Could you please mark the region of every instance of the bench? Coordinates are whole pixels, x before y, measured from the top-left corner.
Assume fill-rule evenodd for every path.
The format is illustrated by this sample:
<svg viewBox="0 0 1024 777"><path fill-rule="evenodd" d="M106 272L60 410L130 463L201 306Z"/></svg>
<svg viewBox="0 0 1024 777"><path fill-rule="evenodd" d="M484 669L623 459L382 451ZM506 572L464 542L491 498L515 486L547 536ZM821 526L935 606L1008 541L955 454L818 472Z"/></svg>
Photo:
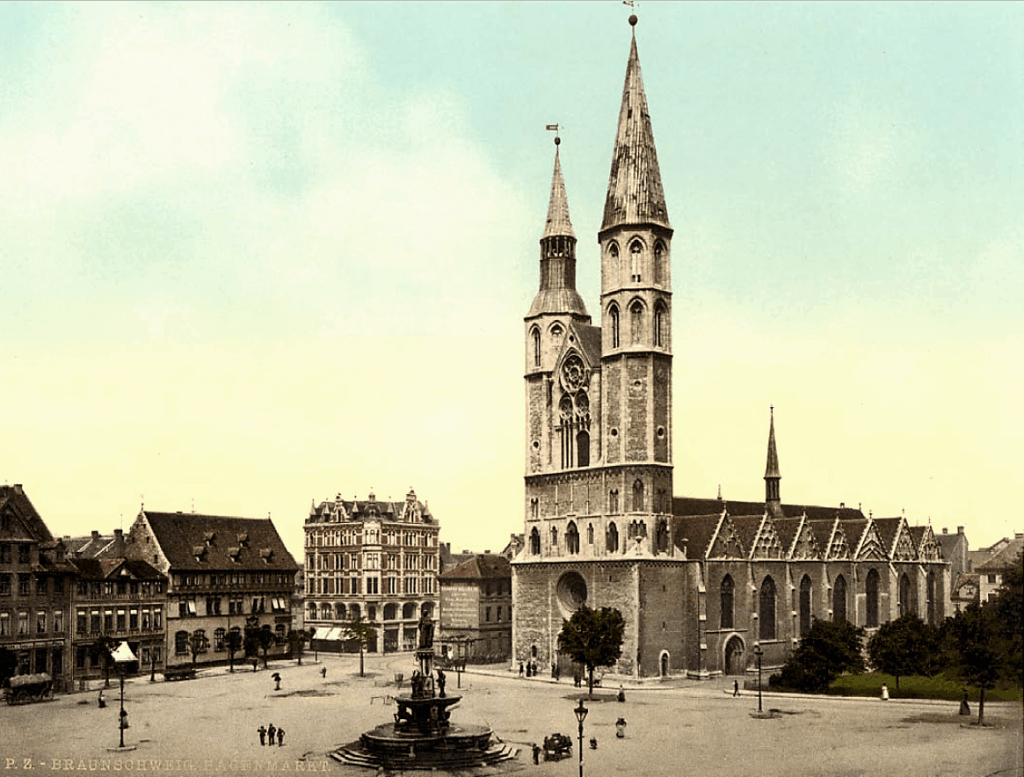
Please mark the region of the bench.
<svg viewBox="0 0 1024 777"><path fill-rule="evenodd" d="M185 667L178 667L168 668L164 670L163 674L165 681L170 681L190 679L194 679L196 674L196 668L189 665Z"/></svg>

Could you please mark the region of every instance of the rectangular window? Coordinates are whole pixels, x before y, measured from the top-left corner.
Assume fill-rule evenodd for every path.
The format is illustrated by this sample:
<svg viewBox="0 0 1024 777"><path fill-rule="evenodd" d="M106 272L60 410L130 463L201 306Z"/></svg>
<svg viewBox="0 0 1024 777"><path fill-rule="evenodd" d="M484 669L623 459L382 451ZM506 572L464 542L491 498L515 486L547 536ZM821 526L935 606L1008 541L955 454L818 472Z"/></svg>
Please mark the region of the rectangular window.
<svg viewBox="0 0 1024 777"><path fill-rule="evenodd" d="M369 594L379 594L379 578L375 577L370 577L366 579L366 584L367 588L366 593Z"/></svg>
<svg viewBox="0 0 1024 777"><path fill-rule="evenodd" d="M29 596L31 589L31 576L23 574L18 576L18 596Z"/></svg>
<svg viewBox="0 0 1024 777"><path fill-rule="evenodd" d="M0 636L11 636L11 619L9 613L0 613Z"/></svg>
<svg viewBox="0 0 1024 777"><path fill-rule="evenodd" d="M41 634L46 634L46 620L47 620L45 611L38 611L37 614L37 624L36 633Z"/></svg>
<svg viewBox="0 0 1024 777"><path fill-rule="evenodd" d="M158 631L162 629L162 608L154 608L153 613L153 629Z"/></svg>
<svg viewBox="0 0 1024 777"><path fill-rule="evenodd" d="M120 608L117 612L117 631L122 632L126 629L126 611Z"/></svg>
<svg viewBox="0 0 1024 777"><path fill-rule="evenodd" d="M139 626L139 613L138 609L131 609L129 612L129 628L132 632L138 630Z"/></svg>
<svg viewBox="0 0 1024 777"><path fill-rule="evenodd" d="M0 596L11 596L11 576L3 573L0 577Z"/></svg>
<svg viewBox="0 0 1024 777"><path fill-rule="evenodd" d="M149 631L151 623L150 615L150 611L147 607L142 610L142 615L141 626L142 630Z"/></svg>
<svg viewBox="0 0 1024 777"><path fill-rule="evenodd" d="M86 665L86 659L87 651L84 646L79 646L76 650L76 656L75 661L77 669L85 669Z"/></svg>
<svg viewBox="0 0 1024 777"><path fill-rule="evenodd" d="M27 611L18 612L18 635L23 636L29 634L29 615Z"/></svg>
<svg viewBox="0 0 1024 777"><path fill-rule="evenodd" d="M108 597L113 596L114 592L114 585L113 581L105 581L103 584L103 592L104 596Z"/></svg>
<svg viewBox="0 0 1024 777"><path fill-rule="evenodd" d="M36 592L37 596L43 596L47 595L48 589L48 581L47 577L41 575L36 578Z"/></svg>
<svg viewBox="0 0 1024 777"><path fill-rule="evenodd" d="M54 594L64 594L64 580L62 576L58 576L54 578Z"/></svg>
<svg viewBox="0 0 1024 777"><path fill-rule="evenodd" d="M485 622L490 622L491 618L491 607L486 607L485 610Z"/></svg>
<svg viewBox="0 0 1024 777"><path fill-rule="evenodd" d="M31 546L27 544L19 544L18 549L18 559L19 563L24 564L30 563L31 557L30 553L31 549Z"/></svg>
<svg viewBox="0 0 1024 777"><path fill-rule="evenodd" d="M10 544L5 543L0 545L0 563L7 564L12 563L12 549Z"/></svg>
<svg viewBox="0 0 1024 777"><path fill-rule="evenodd" d="M109 632L113 631L113 610L105 610L103 617L103 628L104 632Z"/></svg>
<svg viewBox="0 0 1024 777"><path fill-rule="evenodd" d="M387 594L393 595L398 593L398 578L394 577L389 577L386 579L387 589Z"/></svg>
<svg viewBox="0 0 1024 777"><path fill-rule="evenodd" d="M63 611L59 610L55 610L53 613L53 631L57 634L61 634L64 632Z"/></svg>
<svg viewBox="0 0 1024 777"><path fill-rule="evenodd" d="M987 575L987 581L988 583L993 584L997 583L997 575L995 574L991 574Z"/></svg>
<svg viewBox="0 0 1024 777"><path fill-rule="evenodd" d="M90 632L95 634L101 632L101 614L99 610L92 610L90 613Z"/></svg>
<svg viewBox="0 0 1024 777"><path fill-rule="evenodd" d="M87 611L83 610L78 610L76 614L76 632L79 634L85 634L87 631L87 622L88 618Z"/></svg>
<svg viewBox="0 0 1024 777"><path fill-rule="evenodd" d="M503 613L502 611L502 607L498 605L496 612L496 620L497 622L501 622Z"/></svg>

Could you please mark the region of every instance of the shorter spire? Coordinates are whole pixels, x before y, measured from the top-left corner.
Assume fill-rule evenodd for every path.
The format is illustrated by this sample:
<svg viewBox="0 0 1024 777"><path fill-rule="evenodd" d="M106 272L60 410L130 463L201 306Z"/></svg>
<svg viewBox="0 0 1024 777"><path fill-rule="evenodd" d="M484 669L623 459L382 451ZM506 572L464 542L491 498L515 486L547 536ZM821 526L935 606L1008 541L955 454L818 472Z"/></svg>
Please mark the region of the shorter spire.
<svg viewBox="0 0 1024 777"><path fill-rule="evenodd" d="M559 152L560 138L557 134L554 140L556 147L556 151L548 212L544 232L542 238L557 236L575 237L570 218L566 191L561 169Z"/></svg>
<svg viewBox="0 0 1024 777"><path fill-rule="evenodd" d="M774 407L770 406L771 416L766 471L764 478L765 482L766 504L772 513L778 517L782 517L780 487L781 478L775 440L774 425Z"/></svg>
<svg viewBox="0 0 1024 777"><path fill-rule="evenodd" d="M773 406L770 406L771 419L770 420L770 427L765 478L781 478L774 430L774 421Z"/></svg>

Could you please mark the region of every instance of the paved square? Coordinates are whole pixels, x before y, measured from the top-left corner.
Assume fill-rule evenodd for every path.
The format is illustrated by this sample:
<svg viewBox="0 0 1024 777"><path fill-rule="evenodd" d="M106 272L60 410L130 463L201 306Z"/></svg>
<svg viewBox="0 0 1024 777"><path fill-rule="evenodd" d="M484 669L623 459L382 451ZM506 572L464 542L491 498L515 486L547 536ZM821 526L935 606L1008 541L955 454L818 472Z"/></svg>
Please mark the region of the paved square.
<svg viewBox="0 0 1024 777"><path fill-rule="evenodd" d="M292 662L272 662L270 670L212 668L193 681L149 683L145 676L126 683L126 704L130 725L124 741L137 749L118 754L118 689L115 677L105 695L109 706L99 710L96 691L60 696L52 702L0 708L1 758L6 774L111 771L248 777L253 774L325 772L340 775L373 775L372 771L341 765L326 755L329 750L357 739L361 732L392 717L395 672L410 674L416 663L411 654L366 657L366 678L358 678L358 657L308 656L301 667ZM777 720L755 720L748 714L758 707L755 693L732 698L730 680L705 683L678 681L626 689L626 703L617 703L612 688L597 693L585 723L585 742L596 736L598 749L584 748L584 775L638 774L669 777L686 774L833 777L896 775L915 777L1020 777L1024 772L1021 704L989 704L985 709L990 728L963 727L955 704L765 696L764 707L783 711ZM579 774L575 746L571 759L534 766L529 745L556 731L578 738L573 709L579 694L569 681L528 680L497 672L462 675L463 699L453 713L453 721L488 723L503 740L523 746L518 762L504 769L547 777ZM261 747L256 728L271 723L286 730L283 746ZM614 723L621 716L627 721L625 738L616 739ZM459 694L457 676L451 673L447 690ZM282 691L274 692L273 672L282 674Z"/></svg>

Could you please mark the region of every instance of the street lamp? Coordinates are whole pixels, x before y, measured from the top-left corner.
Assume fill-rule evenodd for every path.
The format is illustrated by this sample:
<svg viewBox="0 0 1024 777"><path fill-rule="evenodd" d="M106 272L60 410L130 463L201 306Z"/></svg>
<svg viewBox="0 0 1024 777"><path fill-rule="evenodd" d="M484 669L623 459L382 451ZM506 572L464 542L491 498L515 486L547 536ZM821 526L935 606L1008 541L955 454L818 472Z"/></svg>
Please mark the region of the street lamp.
<svg viewBox="0 0 1024 777"><path fill-rule="evenodd" d="M579 743L579 776L583 777L583 727L584 721L588 713L588 709L584 706L583 699L580 698L578 706L574 709L574 713L578 721Z"/></svg>
<svg viewBox="0 0 1024 777"><path fill-rule="evenodd" d="M120 679L120 701L119 724L120 737L119 748L124 748L124 730L127 726L127 714L124 709L124 690L125 674L127 670L127 665L137 661L137 657L132 652L127 642L122 641L118 648L111 653L111 657L118 671Z"/></svg>
<svg viewBox="0 0 1024 777"><path fill-rule="evenodd" d="M756 644L753 651L757 659L758 671L758 713L763 714L762 705L762 677L761 673L762 665L762 658L764 653L760 645Z"/></svg>

